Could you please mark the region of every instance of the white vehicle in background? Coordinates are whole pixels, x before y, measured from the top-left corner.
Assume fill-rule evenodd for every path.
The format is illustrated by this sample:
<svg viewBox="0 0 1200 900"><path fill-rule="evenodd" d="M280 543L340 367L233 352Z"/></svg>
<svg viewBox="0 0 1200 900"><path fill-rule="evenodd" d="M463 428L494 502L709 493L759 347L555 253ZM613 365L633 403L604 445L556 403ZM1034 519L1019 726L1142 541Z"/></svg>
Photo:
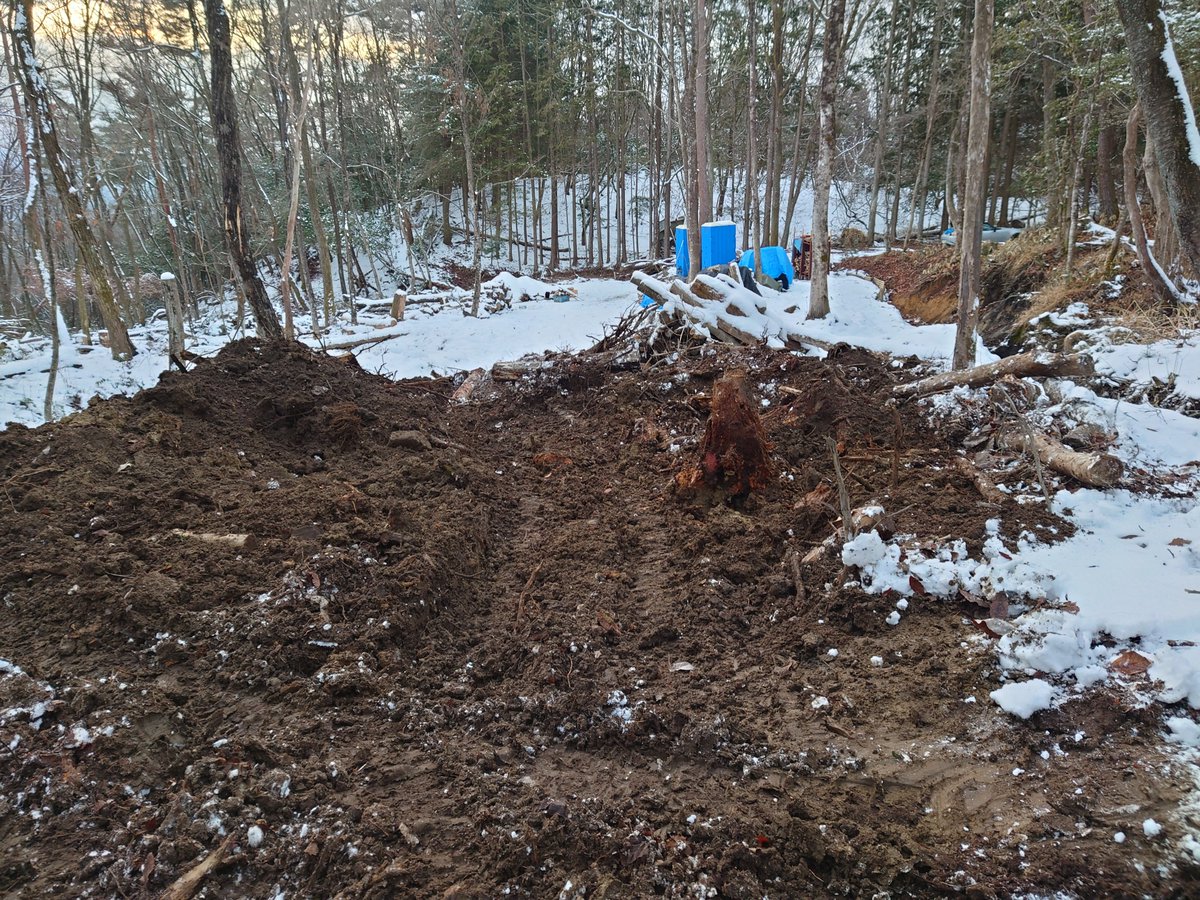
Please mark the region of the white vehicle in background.
<svg viewBox="0 0 1200 900"><path fill-rule="evenodd" d="M1002 243L1020 234L1023 229L1014 227L999 228L989 223L983 223L982 242ZM956 242L955 229L951 226L944 231L941 236L942 243L952 247Z"/></svg>

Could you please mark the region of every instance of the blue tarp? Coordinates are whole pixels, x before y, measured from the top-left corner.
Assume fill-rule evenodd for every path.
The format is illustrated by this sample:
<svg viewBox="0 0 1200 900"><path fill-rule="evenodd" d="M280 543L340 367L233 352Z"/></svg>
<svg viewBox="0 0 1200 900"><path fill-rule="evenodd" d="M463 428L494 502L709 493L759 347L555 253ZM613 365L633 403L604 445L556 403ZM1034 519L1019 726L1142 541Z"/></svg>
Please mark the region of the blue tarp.
<svg viewBox="0 0 1200 900"><path fill-rule="evenodd" d="M761 247L762 261L762 272L780 282L787 289L795 279L795 273L790 259L785 249L778 246ZM741 267L753 270L755 257L753 249L743 253L739 263Z"/></svg>

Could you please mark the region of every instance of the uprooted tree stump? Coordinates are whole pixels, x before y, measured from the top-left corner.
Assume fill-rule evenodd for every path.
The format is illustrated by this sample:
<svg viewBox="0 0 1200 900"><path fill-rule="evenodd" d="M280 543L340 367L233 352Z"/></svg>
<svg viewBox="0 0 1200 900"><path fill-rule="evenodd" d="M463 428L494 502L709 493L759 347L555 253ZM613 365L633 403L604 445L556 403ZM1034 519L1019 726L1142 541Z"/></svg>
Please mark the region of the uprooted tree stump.
<svg viewBox="0 0 1200 900"><path fill-rule="evenodd" d="M705 488L722 492L731 500L742 500L753 490L760 490L769 484L775 471L770 456L772 446L768 440L744 372L734 372L717 381L714 386L708 423L700 446L699 460L685 467L676 477L677 488L682 492L694 492Z"/></svg>

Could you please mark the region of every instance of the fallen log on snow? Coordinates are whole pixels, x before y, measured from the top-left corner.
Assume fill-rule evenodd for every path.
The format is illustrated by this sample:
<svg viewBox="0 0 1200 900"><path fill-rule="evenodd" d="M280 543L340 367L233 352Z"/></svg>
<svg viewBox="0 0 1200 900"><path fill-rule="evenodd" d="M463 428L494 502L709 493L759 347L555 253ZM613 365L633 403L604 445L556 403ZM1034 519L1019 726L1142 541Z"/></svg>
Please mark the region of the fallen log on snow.
<svg viewBox="0 0 1200 900"><path fill-rule="evenodd" d="M1082 354L1059 354L1039 352L1029 352L968 369L937 374L917 381L895 386L892 392L896 397L921 397L949 390L959 386L977 387L994 382L1008 375L1017 377L1036 376L1086 376L1094 373L1094 365L1090 357Z"/></svg>
<svg viewBox="0 0 1200 900"><path fill-rule="evenodd" d="M346 341L324 344L322 349L326 351L343 350L350 350L365 346L372 345L396 338L406 336L407 332L401 333L391 333Z"/></svg>
<svg viewBox="0 0 1200 900"><path fill-rule="evenodd" d="M1067 475L1090 487L1107 488L1115 486L1123 475L1123 464L1118 458L1110 454L1099 452L1086 453L1072 450L1049 436L1026 428L1014 427L998 434L997 444L1006 449L1034 453L1043 465L1056 472Z"/></svg>
<svg viewBox="0 0 1200 900"><path fill-rule="evenodd" d="M522 359L496 362L491 368L490 375L494 381L516 381L545 367L547 362L539 356L534 358Z"/></svg>

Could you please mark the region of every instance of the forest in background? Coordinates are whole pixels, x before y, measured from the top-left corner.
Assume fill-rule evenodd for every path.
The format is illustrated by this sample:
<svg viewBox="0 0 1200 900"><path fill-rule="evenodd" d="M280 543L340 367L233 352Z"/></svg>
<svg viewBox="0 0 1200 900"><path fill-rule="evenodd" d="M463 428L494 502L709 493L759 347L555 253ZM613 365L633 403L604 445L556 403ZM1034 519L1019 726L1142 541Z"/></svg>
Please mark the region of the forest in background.
<svg viewBox="0 0 1200 900"><path fill-rule="evenodd" d="M985 219L1002 224L1018 216L1046 223L1069 247L1081 215L1156 236L1155 252L1167 283L1189 275L1186 239L1156 224L1169 205L1160 158L1145 138L1119 6L1158 9L1157 3L998 1L990 40L983 164L970 166L971 68L980 4L937 0L781 0L564 3L559 0L445 0L348 3L344 0L78 0L18 3L7 6L0 212L0 315L21 326L53 330L52 303L86 336L103 325L115 354L132 352L121 324L141 321L177 285L186 307L208 293L253 292L260 271L287 302L318 312L320 321L354 313L353 297L421 276L444 245L465 244L478 271L486 254L539 274L573 268L604 268L671 253L673 225L729 218L739 223L745 247L785 243L796 233L829 225L797 215L803 190L853 192L867 238L901 245L961 224L970 171L982 171ZM1180 70L1191 78L1200 60L1200 16L1175 4L1166 10ZM216 135L236 123L232 169ZM241 179L232 206L229 178Z"/></svg>

